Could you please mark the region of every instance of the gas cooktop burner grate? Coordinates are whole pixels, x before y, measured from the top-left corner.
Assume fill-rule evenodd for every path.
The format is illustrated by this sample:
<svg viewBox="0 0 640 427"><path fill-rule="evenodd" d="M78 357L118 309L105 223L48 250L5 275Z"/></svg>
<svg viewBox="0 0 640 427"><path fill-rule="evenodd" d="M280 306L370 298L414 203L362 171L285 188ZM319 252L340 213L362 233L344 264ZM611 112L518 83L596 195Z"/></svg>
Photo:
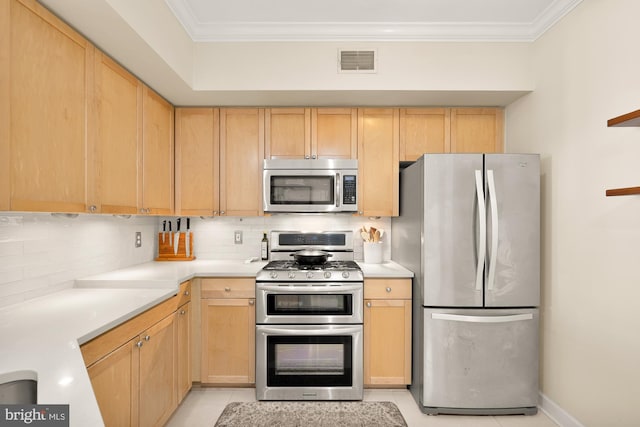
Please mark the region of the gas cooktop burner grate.
<svg viewBox="0 0 640 427"><path fill-rule="evenodd" d="M309 264L311 265L300 264L295 261L284 260L280 261L271 261L262 269L267 270L284 270L291 271L308 270L331 271L354 270L360 270L359 265L354 261L329 261L322 264Z"/></svg>

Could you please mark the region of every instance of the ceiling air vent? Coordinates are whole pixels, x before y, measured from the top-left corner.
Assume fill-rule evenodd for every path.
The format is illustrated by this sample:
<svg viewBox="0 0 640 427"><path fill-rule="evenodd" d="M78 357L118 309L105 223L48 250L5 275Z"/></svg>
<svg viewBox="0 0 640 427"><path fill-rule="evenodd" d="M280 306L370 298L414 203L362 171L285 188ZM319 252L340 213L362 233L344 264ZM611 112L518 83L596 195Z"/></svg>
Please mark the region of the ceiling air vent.
<svg viewBox="0 0 640 427"><path fill-rule="evenodd" d="M339 49L339 72L348 73L376 73L376 49L362 50L355 50Z"/></svg>

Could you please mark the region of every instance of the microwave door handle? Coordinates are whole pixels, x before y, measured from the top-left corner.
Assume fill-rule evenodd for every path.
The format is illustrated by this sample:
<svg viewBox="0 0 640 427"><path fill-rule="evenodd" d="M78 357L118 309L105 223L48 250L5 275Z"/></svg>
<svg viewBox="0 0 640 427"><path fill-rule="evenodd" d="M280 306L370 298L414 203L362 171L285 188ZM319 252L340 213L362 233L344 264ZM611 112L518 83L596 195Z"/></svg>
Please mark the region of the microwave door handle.
<svg viewBox="0 0 640 427"><path fill-rule="evenodd" d="M341 198L341 180L340 173L336 173L336 207L340 208Z"/></svg>

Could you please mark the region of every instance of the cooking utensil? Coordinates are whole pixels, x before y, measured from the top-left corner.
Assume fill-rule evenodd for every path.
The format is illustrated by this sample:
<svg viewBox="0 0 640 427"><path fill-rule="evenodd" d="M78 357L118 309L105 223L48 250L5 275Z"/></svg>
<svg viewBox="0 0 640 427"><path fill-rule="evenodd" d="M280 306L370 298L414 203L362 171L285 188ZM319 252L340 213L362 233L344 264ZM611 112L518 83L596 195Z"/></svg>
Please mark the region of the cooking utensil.
<svg viewBox="0 0 640 427"><path fill-rule="evenodd" d="M186 217L186 224L185 245L185 254L187 258L190 256L190 218Z"/></svg>
<svg viewBox="0 0 640 427"><path fill-rule="evenodd" d="M311 265L324 264L328 258L334 256L326 251L316 250L312 250L301 250L289 255L294 257L295 261L302 265Z"/></svg>
<svg viewBox="0 0 640 427"><path fill-rule="evenodd" d="M166 226L167 221L165 219L163 222L162 243L164 244L165 242Z"/></svg>
<svg viewBox="0 0 640 427"><path fill-rule="evenodd" d="M173 237L172 228L172 224L170 220L168 222L169 243L169 245L173 246L172 241Z"/></svg>
<svg viewBox="0 0 640 427"><path fill-rule="evenodd" d="M174 255L177 255L179 243L180 231L181 222L181 218L178 218L177 221L176 233L175 233L173 245L174 247Z"/></svg>

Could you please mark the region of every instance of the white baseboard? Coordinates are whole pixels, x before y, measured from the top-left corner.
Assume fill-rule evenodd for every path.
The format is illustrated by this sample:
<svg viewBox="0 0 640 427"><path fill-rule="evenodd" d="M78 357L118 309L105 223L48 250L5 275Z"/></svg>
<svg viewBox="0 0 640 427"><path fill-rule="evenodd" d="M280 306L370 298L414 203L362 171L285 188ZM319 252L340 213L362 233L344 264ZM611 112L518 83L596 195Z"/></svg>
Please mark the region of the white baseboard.
<svg viewBox="0 0 640 427"><path fill-rule="evenodd" d="M539 408L550 418L561 427L586 427L544 394L540 392L540 404Z"/></svg>

